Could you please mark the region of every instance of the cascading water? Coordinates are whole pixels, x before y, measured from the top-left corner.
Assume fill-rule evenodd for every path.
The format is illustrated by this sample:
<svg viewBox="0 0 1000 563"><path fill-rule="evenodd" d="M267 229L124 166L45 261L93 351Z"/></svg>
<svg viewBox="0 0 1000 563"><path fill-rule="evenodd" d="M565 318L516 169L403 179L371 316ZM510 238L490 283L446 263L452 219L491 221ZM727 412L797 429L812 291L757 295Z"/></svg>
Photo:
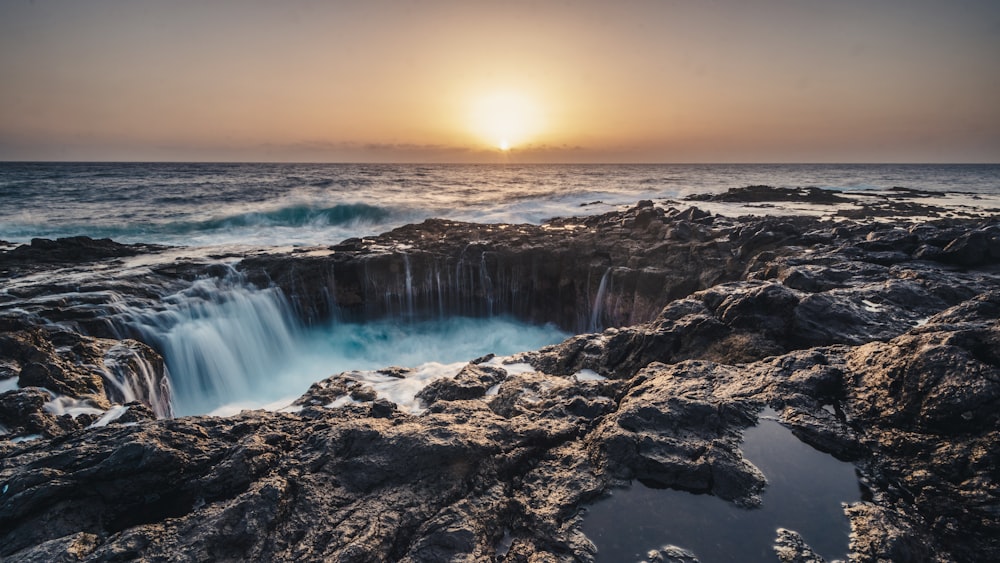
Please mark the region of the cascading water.
<svg viewBox="0 0 1000 563"><path fill-rule="evenodd" d="M102 372L104 378L113 388L112 393L120 404L139 400L149 405L158 418L168 418L173 416L172 399L173 394L168 375L158 376L158 371L143 354L125 341L108 349L104 358L104 368Z"/></svg>
<svg viewBox="0 0 1000 563"><path fill-rule="evenodd" d="M394 365L417 367L428 362L452 363L465 362L488 353L506 355L558 342L568 335L554 327L529 325L504 316L483 318L451 317L420 321L411 314L405 315L405 322L390 318L351 324L334 319L325 324L306 327L293 312L290 302L278 288L257 289L233 271L227 278L200 279L181 292L165 297L156 310L128 309L121 312L119 323L121 333L134 335L162 352L173 384L174 407L177 414L226 413L243 408L277 407L291 402L315 382L336 373L352 370L370 370ZM402 303L407 314L411 309L409 294ZM394 297L385 294L387 302Z"/></svg>
<svg viewBox="0 0 1000 563"><path fill-rule="evenodd" d="M194 282L190 288L165 298L161 309L152 311L134 310L126 314L125 325L139 334L144 341L159 349L164 357L174 385L175 405L180 414L209 411L221 402L245 400L253 395L256 388L265 383L287 358L301 336L302 328L281 292L274 288L260 290L249 286L234 274L225 279L205 279Z"/></svg>
<svg viewBox="0 0 1000 563"><path fill-rule="evenodd" d="M601 322L601 316L603 311L605 298L608 291L608 286L611 269L609 266L604 273L600 281L597 293L591 311L591 316L588 328L588 332L594 333L603 329Z"/></svg>
<svg viewBox="0 0 1000 563"><path fill-rule="evenodd" d="M403 258L405 269L405 279L406 297L407 313L409 318L413 318L414 314L413 282L412 273L409 257L408 255L404 253Z"/></svg>

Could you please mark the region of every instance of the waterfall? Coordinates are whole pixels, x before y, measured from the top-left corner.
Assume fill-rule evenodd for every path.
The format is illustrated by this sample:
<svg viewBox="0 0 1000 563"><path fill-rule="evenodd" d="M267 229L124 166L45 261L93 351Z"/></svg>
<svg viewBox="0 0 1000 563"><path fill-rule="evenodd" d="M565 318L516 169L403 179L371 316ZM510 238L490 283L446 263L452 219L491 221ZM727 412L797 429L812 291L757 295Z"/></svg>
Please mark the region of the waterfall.
<svg viewBox="0 0 1000 563"><path fill-rule="evenodd" d="M107 350L104 357L102 374L107 382L112 385L111 394L115 401L123 403L134 401L140 401L150 406L156 416L160 418L169 418L174 415L171 401L172 391L168 372L164 369L160 370L153 366L145 355L134 347L140 345L133 341L124 341Z"/></svg>
<svg viewBox="0 0 1000 563"><path fill-rule="evenodd" d="M407 310L408 318L414 318L413 287L412 271L409 256L405 253L402 255L405 269L405 286Z"/></svg>
<svg viewBox="0 0 1000 563"><path fill-rule="evenodd" d="M441 275L439 270L435 267L435 277L437 293L438 311L439 319L445 319L444 296L444 288L441 279Z"/></svg>
<svg viewBox="0 0 1000 563"><path fill-rule="evenodd" d="M600 322L606 295L608 288L609 277L612 269L609 267L602 276L594 302L591 311L591 316L588 328L588 332L594 333L599 331L603 328Z"/></svg>
<svg viewBox="0 0 1000 563"><path fill-rule="evenodd" d="M493 284L490 274L486 259L486 252L482 252L480 259L480 270L479 268L480 282L483 290L487 308L487 316L492 316L496 313L494 311L495 300Z"/></svg>
<svg viewBox="0 0 1000 563"><path fill-rule="evenodd" d="M149 345L162 356L170 379L168 387L157 387L141 368L144 349L128 350L128 339L106 364L110 389L126 400L144 395L161 416L169 416L169 398L177 415L233 413L245 408L281 408L300 396L312 383L341 372L376 369L392 365L415 367L430 361L464 362L488 353L511 354L558 342L568 335L553 326L530 326L506 316L519 278L508 271L493 268L492 257L479 253L454 263L449 260L428 263L426 256L396 254L393 261L379 257L363 263L363 269L323 282L327 293L305 289L305 284L286 286L289 294L276 287L257 288L232 268L226 276L200 279L178 292L136 305L121 301L111 319L118 339L134 338ZM301 318L312 311L310 303L300 304L298 316L289 296L297 289L321 299L330 299L329 311L344 310L344 314L321 320ZM335 303L338 290L346 286L359 314ZM124 384L126 366L134 375L135 385Z"/></svg>
<svg viewBox="0 0 1000 563"><path fill-rule="evenodd" d="M289 356L302 330L301 324L294 316L290 305L278 288L256 289L234 274L226 278L198 280L186 289L163 299L162 307L155 310L128 310L122 316L126 329L138 334L142 340L158 349L163 356L172 379L176 409L181 414L209 411L221 402L236 402L253 396L256 388L274 383L268 380Z"/></svg>

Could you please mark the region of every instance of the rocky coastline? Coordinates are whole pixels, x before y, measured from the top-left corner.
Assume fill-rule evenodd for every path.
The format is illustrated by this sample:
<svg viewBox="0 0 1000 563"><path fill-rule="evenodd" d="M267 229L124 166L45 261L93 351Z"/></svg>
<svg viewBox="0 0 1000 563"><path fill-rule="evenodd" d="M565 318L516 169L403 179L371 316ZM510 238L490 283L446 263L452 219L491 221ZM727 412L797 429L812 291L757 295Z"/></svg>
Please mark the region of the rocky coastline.
<svg viewBox="0 0 1000 563"><path fill-rule="evenodd" d="M542 225L485 225L434 220L321 248L190 256L184 250L86 239L39 240L0 252L0 381L14 382L0 397L0 559L16 561L209 560L390 561L592 561L596 547L579 528L588 504L633 481L714 496L747 508L757 505L768 481L740 452L741 434L769 407L800 440L855 466L865 498L848 506L851 561L1000 561L1000 288L1000 221L995 217L925 221L720 216L696 208L644 201L629 209L588 217L554 219ZM199 279L229 277L281 291L302 321L508 314L533 323L553 323L577 335L559 344L506 359L483 357L468 364L454 379L439 379L417 394L425 410L414 414L387 400L348 372L319 381L286 412L248 411L229 417L171 417L169 384L160 352L115 322L123 305L155 308L162 297ZM782 530L774 536L776 561L820 561L794 531ZM667 547L649 554L649 560L689 561L680 549ZM408 370L395 368L386 375L405 379Z"/></svg>

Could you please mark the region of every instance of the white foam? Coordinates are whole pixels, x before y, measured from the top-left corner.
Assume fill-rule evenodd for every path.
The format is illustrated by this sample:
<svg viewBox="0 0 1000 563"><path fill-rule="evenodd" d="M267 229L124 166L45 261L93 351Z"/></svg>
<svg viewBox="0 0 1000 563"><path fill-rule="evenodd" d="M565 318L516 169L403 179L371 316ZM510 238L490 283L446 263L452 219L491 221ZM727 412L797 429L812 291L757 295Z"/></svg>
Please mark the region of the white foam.
<svg viewBox="0 0 1000 563"><path fill-rule="evenodd" d="M51 394L52 399L43 405L43 409L47 412L55 416L60 416L68 414L73 418L77 417L84 414L99 415L103 415L105 410L94 407L92 403L86 399L83 400L59 395Z"/></svg>
<svg viewBox="0 0 1000 563"><path fill-rule="evenodd" d="M428 362L417 367L402 378L393 377L375 372L357 372L357 380L367 383L374 389L379 397L395 403L402 411L420 415L424 410L415 395L435 380L456 376L467 363L461 362L446 364L435 362Z"/></svg>
<svg viewBox="0 0 1000 563"><path fill-rule="evenodd" d="M603 381L607 379L606 377L599 374L592 370L588 369L584 369L575 373L573 377L578 381Z"/></svg>
<svg viewBox="0 0 1000 563"><path fill-rule="evenodd" d="M30 434L32 435L27 435L16 437L10 440L12 443L16 443L32 441L37 440L42 438L43 436L39 434Z"/></svg>
<svg viewBox="0 0 1000 563"><path fill-rule="evenodd" d="M883 306L872 302L868 300L863 300L860 302L864 305L864 309L869 312L875 313L879 313L883 311Z"/></svg>
<svg viewBox="0 0 1000 563"><path fill-rule="evenodd" d="M297 398L294 396L285 396L276 400L264 403L253 401L232 402L220 406L207 413L208 416L225 417L233 416L245 411L262 410L277 412L297 412L301 410L301 406L290 405Z"/></svg>
<svg viewBox="0 0 1000 563"><path fill-rule="evenodd" d="M99 419L87 427L90 428L97 428L106 426L110 423L118 419L128 411L129 406L117 405L110 409Z"/></svg>
<svg viewBox="0 0 1000 563"><path fill-rule="evenodd" d="M2 393L18 389L18 377L14 377L0 380L0 393Z"/></svg>
<svg viewBox="0 0 1000 563"><path fill-rule="evenodd" d="M524 362L512 363L505 363L510 360L510 356L495 356L483 364L488 366L501 368L507 372L508 376L514 376L529 373L533 373L536 371L534 367L529 364Z"/></svg>
<svg viewBox="0 0 1000 563"><path fill-rule="evenodd" d="M325 408L333 409L340 408L347 405L352 404L356 404L360 403L349 395L344 395L325 405Z"/></svg>

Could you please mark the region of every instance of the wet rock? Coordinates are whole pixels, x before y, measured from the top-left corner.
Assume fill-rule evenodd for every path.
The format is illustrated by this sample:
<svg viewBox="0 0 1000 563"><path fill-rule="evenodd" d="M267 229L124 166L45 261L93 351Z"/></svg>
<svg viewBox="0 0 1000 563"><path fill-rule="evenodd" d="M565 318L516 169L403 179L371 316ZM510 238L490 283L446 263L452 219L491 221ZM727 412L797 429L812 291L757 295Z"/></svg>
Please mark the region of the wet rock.
<svg viewBox="0 0 1000 563"><path fill-rule="evenodd" d="M925 533L925 529L919 519L905 514L891 507L885 507L866 502L853 504L845 509L851 521L850 549L857 559L873 561L955 561L945 553L936 553ZM974 555L966 560L971 561L979 559Z"/></svg>
<svg viewBox="0 0 1000 563"><path fill-rule="evenodd" d="M507 377L506 371L496 367L478 365L471 363L466 366L453 378L438 379L422 389L416 396L426 404L431 404L439 400L451 401L481 398L486 394L487 390Z"/></svg>
<svg viewBox="0 0 1000 563"><path fill-rule="evenodd" d="M783 563L826 563L824 558L815 553L805 542L801 536L796 532L787 529L779 528L777 531L777 538L775 542L774 549L779 560Z"/></svg>
<svg viewBox="0 0 1000 563"><path fill-rule="evenodd" d="M55 416L45 410L45 405L51 398L50 394L42 388L23 388L0 394L0 426L4 431L0 438L10 440L34 435L49 436L61 435L64 431L64 427L60 425Z"/></svg>
<svg viewBox="0 0 1000 563"><path fill-rule="evenodd" d="M977 230L965 233L948 243L936 257L937 260L965 267L980 267L990 265L1000 264L1000 228L995 226L988 229Z"/></svg>
<svg viewBox="0 0 1000 563"><path fill-rule="evenodd" d="M96 350L82 346L75 351L74 357L66 358L71 354L59 354L52 342L54 335L38 328L25 331L10 332L0 334L0 356L18 365L19 377L18 384L22 387L43 387L57 393L73 396L94 395L104 395L103 381L100 375L91 370L79 369L78 363L85 363L100 355ZM78 343L83 344L84 339L80 338Z"/></svg>
<svg viewBox="0 0 1000 563"><path fill-rule="evenodd" d="M649 486L677 488L694 492L708 492L741 505L752 506L759 504L759 494L765 483L763 475L739 454L740 429L755 422L756 405L716 391L713 383L698 375L704 373L725 374L725 367L693 362L671 366L653 364L635 378L639 383L622 398L616 411L604 419L595 432L602 461L612 475L624 480L638 479Z"/></svg>
<svg viewBox="0 0 1000 563"><path fill-rule="evenodd" d="M684 198L693 201L746 202L776 202L780 201L828 204L850 202L851 200L841 196L839 191L813 187L795 188L781 188L765 185L753 185L740 188L731 188L720 194L696 194Z"/></svg>
<svg viewBox="0 0 1000 563"><path fill-rule="evenodd" d="M33 238L29 245L21 245L7 252L0 253L0 264L20 263L69 262L86 262L103 259L132 256L161 249L162 247L147 245L127 245L118 243L109 239L94 239L84 236L75 236L53 240L41 238Z"/></svg>
<svg viewBox="0 0 1000 563"><path fill-rule="evenodd" d="M661 208L644 204L628 210L590 217L555 219L544 225L481 225L434 219L400 228L322 256L285 254L251 256L237 267L259 286L277 284L311 323L333 314L362 319L386 316L458 315L481 316L504 312L530 321L551 322L575 332L594 328L590 325L616 326L649 320L670 300L740 274L729 246L710 223L711 216L699 210L668 217ZM687 231L684 242L665 240L680 231Z"/></svg>
<svg viewBox="0 0 1000 563"><path fill-rule="evenodd" d="M644 561L650 563L700 563L695 555L689 551L673 545L668 545L656 550L648 552Z"/></svg>
<svg viewBox="0 0 1000 563"><path fill-rule="evenodd" d="M155 412L143 403L134 401L123 404L127 409L122 415L112 422L112 424L136 424L142 422L154 421L158 418Z"/></svg>
<svg viewBox="0 0 1000 563"><path fill-rule="evenodd" d="M328 405L343 397L349 397L353 400L362 402L373 401L377 398L377 393L368 385L359 379L361 375L356 372L345 372L314 383L304 394L292 403L297 406L319 406ZM397 374L402 375L400 371L393 371Z"/></svg>
<svg viewBox="0 0 1000 563"><path fill-rule="evenodd" d="M112 403L122 403L137 400L145 404L160 416L171 416L170 391L162 358L148 346L133 340L112 340L91 338L63 329L34 328L0 333L0 355L8 372L17 374L19 388L45 388L54 395L88 401L94 408L105 409Z"/></svg>
<svg viewBox="0 0 1000 563"><path fill-rule="evenodd" d="M977 430L996 426L1000 416L1000 363L995 351L1000 349L1000 327L971 327L944 332L933 332L927 329L920 334L905 335L894 340L890 345L875 343L857 348L852 358L851 366L858 375L851 386L871 401L865 415L874 418L876 409L881 419L895 426L944 434L966 434Z"/></svg>
<svg viewBox="0 0 1000 563"><path fill-rule="evenodd" d="M681 212L650 204L587 218L558 218L544 225L475 225L436 219L315 252L253 253L238 266L242 274L259 285L277 284L305 322L322 322L336 309L346 317L505 313L589 332L517 358L536 371L510 373L487 358L477 359L453 379L439 379L419 395L427 410L418 416L400 410L354 372L316 382L296 403L299 412L156 420L149 400L137 403L111 390L107 373L157 364L155 353L107 328L111 299L155 305L164 292L196 277L234 275L229 268L188 259L127 281L104 281L82 292L45 263L18 263L54 275L36 284L20 282L0 296L0 376L45 385L0 394L0 556L14 560L591 560L594 546L579 531L581 507L631 480L718 496L744 507L758 503L765 477L739 451L742 432L766 405L811 446L855 463L867 499L845 510L852 522L851 557L859 560L1000 560L1000 279L993 265L992 228L980 222L941 222L902 227L800 218L729 219L692 208ZM90 428L101 414L58 415L51 393L103 409L129 407L105 427ZM791 531L779 534L778 555L796 561L815 555ZM664 548L648 557L681 561L690 555ZM409 370L386 368L379 377L404 379ZM100 295L101 283L112 283L115 296ZM577 376L585 368L609 379Z"/></svg>
<svg viewBox="0 0 1000 563"><path fill-rule="evenodd" d="M86 560L94 551L101 542L97 535L80 532L63 537L47 541L35 547L28 553L23 554L18 560L23 562L36 563L69 563Z"/></svg>

